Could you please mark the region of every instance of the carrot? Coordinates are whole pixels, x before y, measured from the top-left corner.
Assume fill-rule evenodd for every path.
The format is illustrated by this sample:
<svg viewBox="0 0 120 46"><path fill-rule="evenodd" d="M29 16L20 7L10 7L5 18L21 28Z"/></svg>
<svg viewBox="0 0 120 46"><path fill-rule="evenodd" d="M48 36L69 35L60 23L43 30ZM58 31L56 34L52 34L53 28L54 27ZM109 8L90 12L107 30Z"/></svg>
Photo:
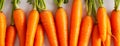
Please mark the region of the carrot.
<svg viewBox="0 0 120 46"><path fill-rule="evenodd" d="M107 18L107 34L106 39L104 44L106 45L104 46L111 46L111 35L108 34L111 34L111 24L108 16Z"/></svg>
<svg viewBox="0 0 120 46"><path fill-rule="evenodd" d="M12 1L13 7L13 17L16 29L17 29L17 31L19 39L20 43L19 41L20 45L21 46L25 46L25 42L26 32L26 17L23 10L19 8L18 3L19 5L20 0L14 0Z"/></svg>
<svg viewBox="0 0 120 46"><path fill-rule="evenodd" d="M42 25L47 35L48 39L49 40L50 46L58 46L57 35L56 35L56 28L55 27L54 19L50 10L50 11L46 9L45 3L44 0L39 0L39 2L38 2L39 4L38 4L38 8L40 10L40 14L39 15L40 16L40 21L41 21ZM40 2L40 3L39 3Z"/></svg>
<svg viewBox="0 0 120 46"><path fill-rule="evenodd" d="M93 20L91 15L92 11L92 0L86 0L86 4L87 8L86 6L87 11L87 15L83 17L80 29L79 39L78 46L88 46L89 41L92 31L93 24Z"/></svg>
<svg viewBox="0 0 120 46"><path fill-rule="evenodd" d="M5 40L6 38L5 42L5 46L14 46L16 35L16 30L15 26L11 25L7 27L6 33L6 37Z"/></svg>
<svg viewBox="0 0 120 46"><path fill-rule="evenodd" d="M98 25L94 25L92 35L92 46L101 46L101 40L99 36L98 27Z"/></svg>
<svg viewBox="0 0 120 46"><path fill-rule="evenodd" d="M39 22L39 14L36 8L36 2L35 2L36 0L32 1L32 0L27 0L30 1L30 3L32 3L33 4L33 10L31 10L31 12L29 14L27 23L26 42L25 42L25 46L33 46L34 44L35 33L36 33L37 27L38 26L38 22ZM32 3L33 2L33 3Z"/></svg>
<svg viewBox="0 0 120 46"><path fill-rule="evenodd" d="M3 12L2 11L3 6L4 2L4 0L0 0L0 46L5 46L5 40L6 28L7 24L6 23L6 18Z"/></svg>
<svg viewBox="0 0 120 46"><path fill-rule="evenodd" d="M97 15L98 25L100 37L103 43L104 41L105 43L107 32L107 14L106 10L103 6L103 0L99 0L99 3L100 5L97 11Z"/></svg>
<svg viewBox="0 0 120 46"><path fill-rule="evenodd" d="M38 24L35 36L34 45L35 46L43 46L44 40L44 33L41 25L39 24Z"/></svg>
<svg viewBox="0 0 120 46"><path fill-rule="evenodd" d="M82 16L82 0L73 0L72 8L71 12L71 16L70 27L70 35L69 42L69 46L77 46L79 34L81 22Z"/></svg>
<svg viewBox="0 0 120 46"><path fill-rule="evenodd" d="M113 44L114 42L114 46L120 46L120 27L119 29L120 25L120 10L118 8L120 4L120 1L119 0L115 0L115 8L111 13L111 19L110 17L111 21L112 33L115 37L116 39L115 38Z"/></svg>
<svg viewBox="0 0 120 46"><path fill-rule="evenodd" d="M63 1L54 0L57 2L55 2L58 6L58 8L55 15L56 15L55 18L56 27L58 40L59 44L59 46L68 46L68 27L67 16L66 12L62 7L61 5L63 4L65 0ZM61 4L60 5L60 3L61 3Z"/></svg>

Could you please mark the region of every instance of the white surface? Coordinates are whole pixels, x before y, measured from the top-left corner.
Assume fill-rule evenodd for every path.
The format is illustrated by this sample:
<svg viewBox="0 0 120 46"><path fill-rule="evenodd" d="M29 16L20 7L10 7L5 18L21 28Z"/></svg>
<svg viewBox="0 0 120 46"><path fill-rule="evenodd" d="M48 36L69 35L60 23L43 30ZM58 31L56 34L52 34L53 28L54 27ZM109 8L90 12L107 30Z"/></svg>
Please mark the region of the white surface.
<svg viewBox="0 0 120 46"><path fill-rule="evenodd" d="M5 14L7 17L7 24L10 25L10 19L12 7L11 9L12 6L11 5L11 0L6 0L5 5L3 10ZM21 7L19 8L22 8L25 12L25 13L27 17L29 12L32 8L32 6L27 3L27 0L21 0L21 2L19 6ZM104 0L104 5L107 9L109 16L110 14L109 13L113 10L114 6L114 0ZM53 12L53 16L56 10L56 6L53 1L54 0L45 0L47 8L48 9L52 11ZM70 16L71 8L72 0L69 0L69 3L65 5L62 6L65 8L65 9L67 13L69 21L70 21ZM45 37L45 46L49 46L48 40L46 36ZM19 46L19 42L18 37L16 39L15 46ZM85 4L83 2L83 9L85 9ZM84 15L83 13L84 16L85 14L85 10L83 10Z"/></svg>

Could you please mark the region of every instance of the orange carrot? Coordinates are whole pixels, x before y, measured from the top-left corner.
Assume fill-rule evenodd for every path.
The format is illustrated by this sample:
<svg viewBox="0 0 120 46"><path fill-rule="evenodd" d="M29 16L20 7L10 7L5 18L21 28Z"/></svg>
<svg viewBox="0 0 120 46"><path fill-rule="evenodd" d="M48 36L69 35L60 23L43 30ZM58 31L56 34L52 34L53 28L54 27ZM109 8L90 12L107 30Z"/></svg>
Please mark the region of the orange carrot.
<svg viewBox="0 0 120 46"><path fill-rule="evenodd" d="M82 0L73 0L72 8L71 12L72 10L71 15L71 19L70 23L71 21L70 26L70 33L69 46L77 46L79 34L81 21L82 15Z"/></svg>
<svg viewBox="0 0 120 46"><path fill-rule="evenodd" d="M16 31L15 27L11 25L12 26L8 26L6 32L6 37L5 40L6 38L5 42L5 46L14 46L16 35Z"/></svg>
<svg viewBox="0 0 120 46"><path fill-rule="evenodd" d="M42 24L46 32L50 45L51 46L58 46L58 44L56 32L55 26L52 14L50 11L45 10L45 11L40 12L40 16Z"/></svg>
<svg viewBox="0 0 120 46"><path fill-rule="evenodd" d="M90 16L85 16L82 21L81 26L80 34L79 39L78 46L88 46L88 43L91 35L93 23L92 17Z"/></svg>
<svg viewBox="0 0 120 46"><path fill-rule="evenodd" d="M39 24L37 27L36 34L35 35L34 46L43 46L44 40L44 33L41 25Z"/></svg>
<svg viewBox="0 0 120 46"><path fill-rule="evenodd" d="M36 1L38 0L31 1L33 0L29 0L27 1L31 4L33 4L33 10L30 11L32 12L30 12L28 17L27 26L26 39L25 46L33 46L34 44L34 40L37 28L39 20L39 11L38 13L36 4L37 2Z"/></svg>
<svg viewBox="0 0 120 46"><path fill-rule="evenodd" d="M6 29L7 23L6 22L6 18L3 12L2 11L3 6L4 4L4 0L0 0L0 46L5 46L5 39Z"/></svg>
<svg viewBox="0 0 120 46"><path fill-rule="evenodd" d="M6 28L7 24L6 23L6 18L2 11L0 11L0 46L5 46L5 40Z"/></svg>
<svg viewBox="0 0 120 46"><path fill-rule="evenodd" d="M26 32L26 17L23 10L18 7L18 5L20 1L21 0L12 0L13 8L13 17L16 29L17 29L17 31L19 39L20 43L19 41L20 45L21 46L25 46L25 42ZM16 2L17 1L19 2Z"/></svg>
<svg viewBox="0 0 120 46"><path fill-rule="evenodd" d="M106 44L103 46L111 46L111 34L110 36L111 32L111 26L110 21L108 16L107 19L107 32L106 39L104 44Z"/></svg>
<svg viewBox="0 0 120 46"><path fill-rule="evenodd" d="M66 12L62 7L63 2L65 5L64 1L65 3L65 0L63 1L61 0L57 1L59 0L55 0L56 2L55 3L57 4L58 8L55 15L56 15L55 18L56 27L58 40L59 44L59 46L68 46L68 25L66 24L68 24L67 20L67 16ZM68 0L66 0L66 1L67 1Z"/></svg>
<svg viewBox="0 0 120 46"><path fill-rule="evenodd" d="M57 35L56 35L56 28L55 27L54 19L53 16L51 12L52 12L46 9L46 6L44 0L41 0L38 2L39 4L38 4L38 8L40 10L40 15L39 16L40 16L40 21L41 21L42 25L47 35L50 44L50 46L58 46ZM40 2L40 3L39 3Z"/></svg>
<svg viewBox="0 0 120 46"><path fill-rule="evenodd" d="M100 37L103 43L104 41L105 43L107 32L107 12L105 8L103 6L103 0L99 0L100 7L98 8L97 13L98 26L99 30Z"/></svg>
<svg viewBox="0 0 120 46"><path fill-rule="evenodd" d="M92 15L91 17L92 11L92 3L93 5L92 1L94 0L86 0L86 4L87 8L86 6L87 11L87 15L83 17L82 22L80 27L80 31L79 38L78 46L88 46L89 40L92 32L93 22Z"/></svg>
<svg viewBox="0 0 120 46"><path fill-rule="evenodd" d="M57 33L59 44L61 46L68 46L68 32L67 21L67 17L66 13L63 8L59 8L56 12L56 16L55 19L56 25Z"/></svg>
<svg viewBox="0 0 120 46"><path fill-rule="evenodd" d="M32 10L29 15L28 19L27 26L26 38L26 42L25 46L33 46L35 34L37 29L37 27L39 20L39 14L37 10Z"/></svg>
<svg viewBox="0 0 120 46"><path fill-rule="evenodd" d="M112 11L111 16L111 21L112 33L115 37L117 39L114 39L114 46L120 46L120 10L118 8L120 4L120 0L115 0L115 9Z"/></svg>
<svg viewBox="0 0 120 46"><path fill-rule="evenodd" d="M98 27L98 25L94 25L92 35L92 46L101 46L101 40L99 36Z"/></svg>

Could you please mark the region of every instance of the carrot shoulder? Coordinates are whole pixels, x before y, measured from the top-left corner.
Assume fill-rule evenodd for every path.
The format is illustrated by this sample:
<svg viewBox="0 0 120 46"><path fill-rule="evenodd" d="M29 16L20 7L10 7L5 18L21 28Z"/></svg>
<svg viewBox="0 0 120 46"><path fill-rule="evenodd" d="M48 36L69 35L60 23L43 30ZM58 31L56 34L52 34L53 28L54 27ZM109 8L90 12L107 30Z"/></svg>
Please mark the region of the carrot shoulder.
<svg viewBox="0 0 120 46"><path fill-rule="evenodd" d="M16 9L13 11L13 15L15 26L17 29L18 35L20 42L20 46L25 46L25 42L26 32L26 17L22 9Z"/></svg>
<svg viewBox="0 0 120 46"><path fill-rule="evenodd" d="M27 28L26 37L26 41L25 46L33 46L34 42L35 35L37 28L37 27L39 20L39 14L37 10L32 10L29 15L28 17Z"/></svg>
<svg viewBox="0 0 120 46"><path fill-rule="evenodd" d="M71 19L70 23L71 21L70 26L70 33L69 46L77 46L79 34L81 21L82 15L82 0L73 0L72 9L71 15Z"/></svg>
<svg viewBox="0 0 120 46"><path fill-rule="evenodd" d="M0 46L5 46L5 40L6 28L7 24L6 23L6 18L4 14L2 13L4 12L0 12Z"/></svg>
<svg viewBox="0 0 120 46"><path fill-rule="evenodd" d="M58 8L56 12L55 23L56 21L56 27L57 33L59 44L61 46L68 46L68 26L67 22L68 24L67 20L67 16L65 10L62 8Z"/></svg>
<svg viewBox="0 0 120 46"><path fill-rule="evenodd" d="M98 25L100 37L103 43L104 41L105 43L107 32L107 13L105 8L104 7L100 7L99 9L98 7L97 15Z"/></svg>
<svg viewBox="0 0 120 46"><path fill-rule="evenodd" d="M40 12L40 19L42 23L42 25L44 29L46 32L50 45L51 46L58 46L58 44L56 32L54 20L51 12L47 10L44 10Z"/></svg>

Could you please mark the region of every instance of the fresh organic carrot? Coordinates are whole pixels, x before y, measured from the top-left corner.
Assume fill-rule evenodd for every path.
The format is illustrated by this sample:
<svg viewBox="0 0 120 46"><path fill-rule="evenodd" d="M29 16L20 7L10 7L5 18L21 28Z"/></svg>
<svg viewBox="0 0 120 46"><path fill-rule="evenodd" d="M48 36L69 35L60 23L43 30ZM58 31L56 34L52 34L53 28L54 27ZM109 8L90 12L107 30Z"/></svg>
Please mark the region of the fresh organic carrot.
<svg viewBox="0 0 120 46"><path fill-rule="evenodd" d="M44 40L44 34L42 26L39 24L38 24L35 36L34 45L35 46L43 46Z"/></svg>
<svg viewBox="0 0 120 46"><path fill-rule="evenodd" d="M82 0L73 0L72 8L71 12L71 16L70 27L70 35L69 38L70 36L69 41L69 46L77 46L79 34L81 22L82 16Z"/></svg>
<svg viewBox="0 0 120 46"><path fill-rule="evenodd" d="M107 17L107 32L106 35L107 33L106 38L104 45L105 44L104 46L111 46L111 28L110 19L111 18Z"/></svg>
<svg viewBox="0 0 120 46"><path fill-rule="evenodd" d="M67 15L65 10L61 7L65 0L63 1L54 0L57 2L55 2L58 6L58 8L55 15L56 15L55 18L56 28L57 32L56 30L58 39L59 45L60 46L68 46L68 28ZM60 5L60 3L61 3L61 4Z"/></svg>
<svg viewBox="0 0 120 46"><path fill-rule="evenodd" d="M33 46L34 45L34 41L35 35L37 28L39 20L39 14L36 8L36 1L38 0L31 1L33 0L27 0L31 2L30 3L34 4L33 5L33 10L31 10L31 12L29 14L28 19L27 26L26 39L25 46Z"/></svg>
<svg viewBox="0 0 120 46"><path fill-rule="evenodd" d="M56 35L56 28L55 27L54 19L51 12L52 12L46 9L45 3L44 0L39 0L38 4L39 3L38 5L38 8L40 10L40 21L41 21L42 25L47 35L48 39L49 40L50 46L58 46L57 35ZM40 3L39 3L40 2Z"/></svg>
<svg viewBox="0 0 120 46"><path fill-rule="evenodd" d="M25 46L25 42L26 32L26 17L23 10L18 7L18 5L20 1L21 0L14 0L12 1L13 7L13 17L16 29L17 29L17 31L19 39L20 43L19 41L20 45L21 46Z"/></svg>
<svg viewBox="0 0 120 46"><path fill-rule="evenodd" d="M112 11L111 16L111 21L112 33L115 37L117 39L114 39L114 43L113 41L114 45L115 46L120 46L120 10L118 8L120 4L120 0L115 0L115 9Z"/></svg>
<svg viewBox="0 0 120 46"><path fill-rule="evenodd" d="M6 18L3 12L2 11L3 6L4 2L4 0L0 0L0 46L5 46L5 40L6 28L7 24L6 23Z"/></svg>
<svg viewBox="0 0 120 46"><path fill-rule="evenodd" d="M59 44L61 46L68 46L68 33L67 20L67 16L63 8L59 8L56 12L56 16L55 19L56 25L57 33Z"/></svg>
<svg viewBox="0 0 120 46"><path fill-rule="evenodd" d="M94 25L92 33L92 46L101 46L101 40L99 36L98 27L98 25Z"/></svg>
<svg viewBox="0 0 120 46"><path fill-rule="evenodd" d="M86 3L87 8L86 6L87 11L87 15L83 17L80 29L79 39L78 44L78 46L88 46L89 40L92 32L93 22L92 15L91 17L92 11L92 0L87 0L85 1Z"/></svg>
<svg viewBox="0 0 120 46"><path fill-rule="evenodd" d="M99 0L99 3L100 5L97 11L97 15L98 25L100 37L103 43L104 41L105 43L107 32L107 12L105 8L103 6L103 0Z"/></svg>
<svg viewBox="0 0 120 46"><path fill-rule="evenodd" d="M14 46L16 35L16 30L15 26L11 25L7 27L6 34L5 42L5 46Z"/></svg>

